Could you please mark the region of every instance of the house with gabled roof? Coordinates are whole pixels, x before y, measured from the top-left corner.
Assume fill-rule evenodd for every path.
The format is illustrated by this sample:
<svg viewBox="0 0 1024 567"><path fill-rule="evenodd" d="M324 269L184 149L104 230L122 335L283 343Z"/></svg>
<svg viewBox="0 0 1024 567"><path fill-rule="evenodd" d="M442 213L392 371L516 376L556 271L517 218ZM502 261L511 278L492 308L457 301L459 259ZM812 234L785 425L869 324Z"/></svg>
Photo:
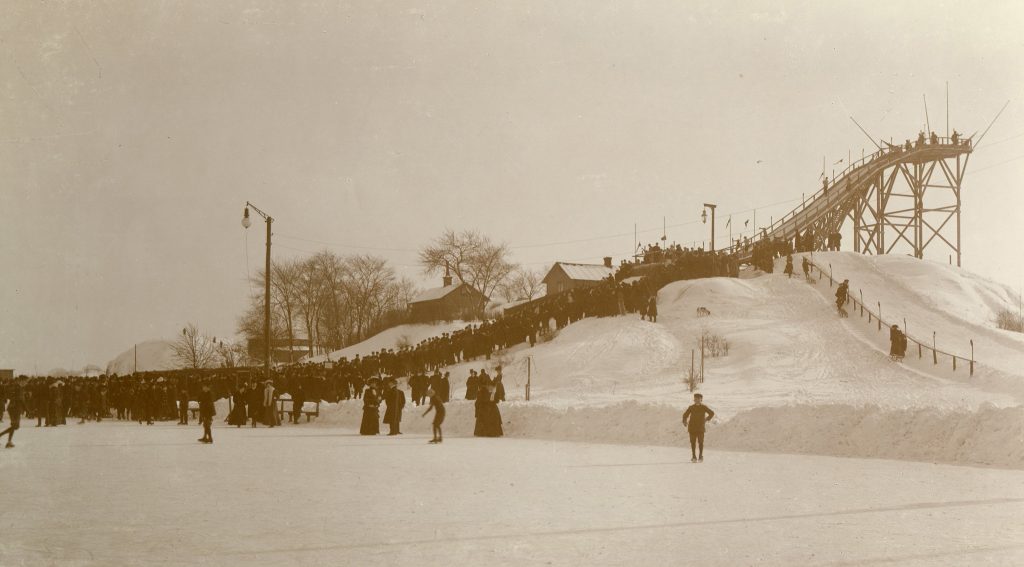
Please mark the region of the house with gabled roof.
<svg viewBox="0 0 1024 567"><path fill-rule="evenodd" d="M421 323L438 321L469 320L479 318L482 313L488 299L486 295L477 290L472 286L463 282L453 283L451 275L445 274L442 287L428 289L422 292L409 302L410 318L412 322Z"/></svg>
<svg viewBox="0 0 1024 567"><path fill-rule="evenodd" d="M606 257L603 264L584 264L565 262L556 262L544 278L543 282L546 286L546 295L552 295L577 288L593 286L614 275L615 271L611 264L611 257Z"/></svg>

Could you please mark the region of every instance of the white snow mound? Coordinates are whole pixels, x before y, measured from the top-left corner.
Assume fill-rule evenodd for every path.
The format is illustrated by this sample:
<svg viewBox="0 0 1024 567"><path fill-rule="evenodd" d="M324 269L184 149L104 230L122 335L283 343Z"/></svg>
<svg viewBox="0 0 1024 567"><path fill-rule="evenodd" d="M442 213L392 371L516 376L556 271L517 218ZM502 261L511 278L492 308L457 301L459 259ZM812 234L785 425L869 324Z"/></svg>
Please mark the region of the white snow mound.
<svg viewBox="0 0 1024 567"><path fill-rule="evenodd" d="M138 342L137 351L135 346L121 353L107 364L106 374L131 375L136 369L140 372L151 371L160 371L177 369L181 366L175 358L172 341L160 339ZM136 364L136 351L137 353L137 367Z"/></svg>

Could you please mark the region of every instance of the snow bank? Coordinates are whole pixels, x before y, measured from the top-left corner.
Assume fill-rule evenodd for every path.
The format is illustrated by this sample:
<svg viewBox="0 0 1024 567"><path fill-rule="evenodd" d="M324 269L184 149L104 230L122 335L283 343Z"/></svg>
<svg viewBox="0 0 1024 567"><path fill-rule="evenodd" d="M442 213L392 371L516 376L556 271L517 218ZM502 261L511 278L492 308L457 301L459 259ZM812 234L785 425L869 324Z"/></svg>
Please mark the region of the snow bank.
<svg viewBox="0 0 1024 567"><path fill-rule="evenodd" d="M796 405L747 410L724 422L717 418L708 426L707 441L709 450L720 449L781 453L800 453L831 456L921 461L968 465L986 465L1024 469L1024 407L1003 408L987 405L976 410L888 409L873 406L825 405ZM654 445L688 447L688 438L681 423L681 409L666 405L628 401L602 407L588 406L564 409L521 402L500 404L505 434L509 437L639 445ZM471 401L456 400L447 404L446 435L459 437L473 435L474 407ZM318 423L358 428L361 418L361 403L345 402L324 410ZM432 416L420 417L425 408L408 405L404 414L402 429L404 433L429 435Z"/></svg>
<svg viewBox="0 0 1024 567"><path fill-rule="evenodd" d="M172 341L159 339L140 342L137 346L137 368L138 372L171 370L179 368L180 364L175 359ZM133 346L116 357L108 363L106 373L122 375L131 374L136 370L136 347Z"/></svg>
<svg viewBox="0 0 1024 567"><path fill-rule="evenodd" d="M884 409L874 406L823 405L762 408L742 412L709 433L716 442L733 449L751 451L804 453L850 457L868 457L966 464L980 464L1024 468L1024 407L1000 408L987 404L974 411L950 411L920 408L900 410Z"/></svg>

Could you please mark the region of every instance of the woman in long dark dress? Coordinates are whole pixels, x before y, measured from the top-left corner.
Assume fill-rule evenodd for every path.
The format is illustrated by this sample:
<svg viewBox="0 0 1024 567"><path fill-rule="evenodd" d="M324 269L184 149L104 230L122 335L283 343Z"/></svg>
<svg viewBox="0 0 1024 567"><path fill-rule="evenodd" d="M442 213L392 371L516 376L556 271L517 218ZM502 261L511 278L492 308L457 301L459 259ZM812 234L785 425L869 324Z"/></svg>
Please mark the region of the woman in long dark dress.
<svg viewBox="0 0 1024 567"><path fill-rule="evenodd" d="M380 400L374 385L368 386L363 395L363 412L360 430L360 435L376 435L380 433L380 425L379 406Z"/></svg>
<svg viewBox="0 0 1024 567"><path fill-rule="evenodd" d="M247 391L246 384L242 383L235 391L232 395L232 402L233 406L232 411L229 417L229 424L239 427L246 425L248 418L246 409L247 399Z"/></svg>
<svg viewBox="0 0 1024 567"><path fill-rule="evenodd" d="M487 437L499 437L503 436L500 411L498 408L498 404L494 399L495 391L495 387L493 385L480 388L475 406L476 412L476 422L474 432L474 436Z"/></svg>

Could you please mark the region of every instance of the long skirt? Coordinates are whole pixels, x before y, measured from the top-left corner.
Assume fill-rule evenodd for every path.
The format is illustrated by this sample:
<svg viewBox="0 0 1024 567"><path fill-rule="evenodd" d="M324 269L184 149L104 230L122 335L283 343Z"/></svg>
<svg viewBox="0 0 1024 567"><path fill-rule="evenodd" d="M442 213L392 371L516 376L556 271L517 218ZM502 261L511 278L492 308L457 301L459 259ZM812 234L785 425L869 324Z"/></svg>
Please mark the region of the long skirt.
<svg viewBox="0 0 1024 567"><path fill-rule="evenodd" d="M496 403L490 402L491 403L481 404L477 413L477 417L474 432L474 436L483 437L499 437L503 436L503 431L500 412Z"/></svg>
<svg viewBox="0 0 1024 567"><path fill-rule="evenodd" d="M246 425L248 417L245 403L239 403L235 402L233 406L232 411L229 417L228 424L237 426Z"/></svg>
<svg viewBox="0 0 1024 567"><path fill-rule="evenodd" d="M379 409L371 406L369 407L364 407L360 431L360 435L376 435L380 433L379 416Z"/></svg>

